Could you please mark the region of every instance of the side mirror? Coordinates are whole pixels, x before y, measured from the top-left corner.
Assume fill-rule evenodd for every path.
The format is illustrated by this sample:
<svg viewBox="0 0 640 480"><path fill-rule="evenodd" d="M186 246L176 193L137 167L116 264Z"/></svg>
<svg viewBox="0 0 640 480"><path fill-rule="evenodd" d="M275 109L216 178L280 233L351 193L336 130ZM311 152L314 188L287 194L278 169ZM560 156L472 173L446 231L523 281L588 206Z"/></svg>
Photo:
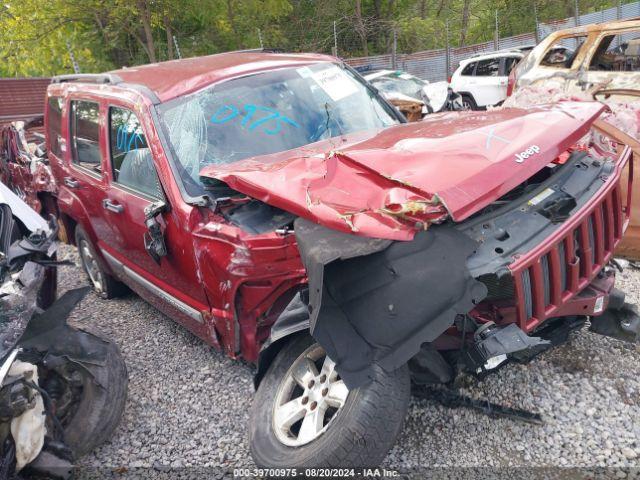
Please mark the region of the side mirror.
<svg viewBox="0 0 640 480"><path fill-rule="evenodd" d="M167 209L167 204L162 201L157 201L146 207L144 211L145 215L145 224L147 228L147 232L144 233L144 245L147 252L155 262L156 264L160 265L161 258L167 255L167 251L160 223L156 217Z"/></svg>

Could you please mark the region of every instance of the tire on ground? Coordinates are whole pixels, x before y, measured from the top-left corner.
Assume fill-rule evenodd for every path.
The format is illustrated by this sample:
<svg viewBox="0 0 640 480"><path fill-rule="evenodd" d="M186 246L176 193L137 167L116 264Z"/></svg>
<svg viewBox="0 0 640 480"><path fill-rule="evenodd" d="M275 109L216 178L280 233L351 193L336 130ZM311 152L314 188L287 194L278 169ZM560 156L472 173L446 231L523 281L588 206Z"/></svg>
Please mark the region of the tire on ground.
<svg viewBox="0 0 640 480"><path fill-rule="evenodd" d="M96 293L103 298L107 299L116 298L124 295L130 291L127 286L105 272L97 255L96 250L88 236L81 226L78 225L75 230L75 239L82 266L85 273L90 284ZM83 242L85 242L93 258L97 260L98 274L100 277L101 289L100 291L92 280L83 255L81 251Z"/></svg>
<svg viewBox="0 0 640 480"><path fill-rule="evenodd" d="M378 369L372 382L350 392L345 403L326 431L310 443L297 447L286 446L276 438L272 424L275 401L278 389L293 362L309 347L316 342L307 335L294 337L278 354L264 376L255 395L251 415L250 434L250 448L254 460L259 467L372 467L380 464L400 433L410 400L410 375L406 365L391 374Z"/></svg>
<svg viewBox="0 0 640 480"><path fill-rule="evenodd" d="M64 427L64 436L65 442L72 450L76 458L86 454L110 438L119 423L124 411L128 387L128 376L125 362L119 349L115 343L109 342L91 334L69 327L69 335L70 351L91 348L91 342L100 342L106 349L106 357L104 365L93 365L90 372L82 369L82 396L75 412Z"/></svg>

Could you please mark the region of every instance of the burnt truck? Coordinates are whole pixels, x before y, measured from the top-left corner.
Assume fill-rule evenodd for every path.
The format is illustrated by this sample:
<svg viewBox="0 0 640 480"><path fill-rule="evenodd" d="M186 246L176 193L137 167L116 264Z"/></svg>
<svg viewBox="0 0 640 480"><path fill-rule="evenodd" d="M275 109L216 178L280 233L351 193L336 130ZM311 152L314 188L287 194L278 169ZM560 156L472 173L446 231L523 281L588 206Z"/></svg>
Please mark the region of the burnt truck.
<svg viewBox="0 0 640 480"><path fill-rule="evenodd" d="M609 109L602 118L636 139L640 138L640 18L593 24L555 31L534 48L511 73L508 80L508 97L503 106L526 108L541 102L556 102L564 100L596 100L605 103ZM640 212L634 207L627 233L617 251L618 255L636 259L640 258ZM632 198L633 206L640 205L640 193L637 189ZM628 173L623 172L623 180Z"/></svg>
<svg viewBox="0 0 640 480"><path fill-rule="evenodd" d="M399 433L409 404L411 384L448 384L464 372L481 378L512 362L523 362L567 339L571 331L582 328L634 342L640 330L640 318L615 287L613 256L630 218L633 151L639 152L637 141L601 120L605 106L598 102L565 102L525 109L437 114L411 124L356 72L335 57L246 51L172 61L99 74L56 77L48 90L45 124L48 162L56 182L55 209L67 238L78 247L83 266L96 293L108 299L130 288L211 345L231 356L256 363L256 391L249 428L252 456L259 466L372 466L381 461ZM621 171L631 169L626 185L621 185Z"/></svg>

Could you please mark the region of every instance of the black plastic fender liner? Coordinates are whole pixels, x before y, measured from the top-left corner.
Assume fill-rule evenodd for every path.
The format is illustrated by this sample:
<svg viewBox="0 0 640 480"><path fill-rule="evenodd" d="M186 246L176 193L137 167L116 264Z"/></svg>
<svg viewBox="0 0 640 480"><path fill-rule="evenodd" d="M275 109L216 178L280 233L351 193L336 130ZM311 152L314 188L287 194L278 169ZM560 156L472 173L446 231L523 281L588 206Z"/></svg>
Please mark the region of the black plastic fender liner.
<svg viewBox="0 0 640 480"><path fill-rule="evenodd" d="M486 286L473 278L467 267L467 260L476 250L478 243L450 226L433 226L427 231L418 232L411 242L400 242L360 237L331 230L302 219L297 219L294 224L297 241L309 280L309 308L311 333L336 363L336 368L349 388L355 388L370 381L375 363L387 371L392 371L403 365L419 351L422 344L434 340L453 324L456 315L467 313L487 295Z"/></svg>
<svg viewBox="0 0 640 480"><path fill-rule="evenodd" d="M263 344L260 351L257 364L257 369L254 375L254 387L257 389L261 381L273 360L286 342L290 340L292 336L304 332L309 333L310 328L309 321L308 298L308 289L305 289L296 293L296 294L271 327L269 338Z"/></svg>

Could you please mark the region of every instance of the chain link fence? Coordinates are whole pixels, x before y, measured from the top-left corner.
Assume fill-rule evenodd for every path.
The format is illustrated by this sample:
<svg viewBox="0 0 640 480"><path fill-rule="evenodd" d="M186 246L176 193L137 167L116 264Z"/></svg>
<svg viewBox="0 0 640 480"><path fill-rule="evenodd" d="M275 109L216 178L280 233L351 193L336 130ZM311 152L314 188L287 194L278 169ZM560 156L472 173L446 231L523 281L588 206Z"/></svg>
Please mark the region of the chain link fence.
<svg viewBox="0 0 640 480"><path fill-rule="evenodd" d="M433 82L447 80L461 61L472 56L520 46L534 45L551 33L558 30L595 23L606 22L636 17L640 17L640 1L602 10L598 12L588 13L550 22L537 23L537 31L504 38L500 38L497 29L493 41L460 47L421 51L409 54L398 54L393 47L390 54L344 59L347 63L362 70L389 69L397 69L406 71L420 78Z"/></svg>

